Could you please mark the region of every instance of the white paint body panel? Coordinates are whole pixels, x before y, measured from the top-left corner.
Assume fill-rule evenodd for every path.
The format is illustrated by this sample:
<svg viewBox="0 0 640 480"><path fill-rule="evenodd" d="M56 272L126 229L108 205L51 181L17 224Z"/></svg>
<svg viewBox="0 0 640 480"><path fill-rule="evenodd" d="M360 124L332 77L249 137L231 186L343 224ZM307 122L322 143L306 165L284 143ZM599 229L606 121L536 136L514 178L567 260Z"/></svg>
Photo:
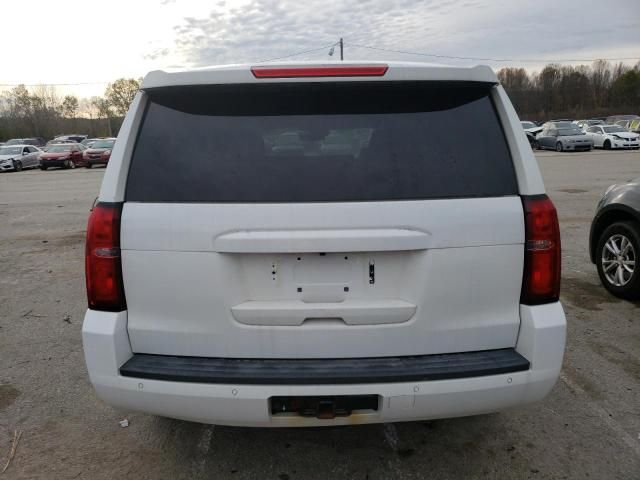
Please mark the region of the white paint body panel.
<svg viewBox="0 0 640 480"><path fill-rule="evenodd" d="M503 87L499 85L493 89L492 96L499 118L502 124L507 141L510 150L519 188L520 195L533 195L544 194L545 190L541 174L535 157L524 132L521 126L520 120Z"/></svg>
<svg viewBox="0 0 640 480"><path fill-rule="evenodd" d="M488 413L541 400L549 393L559 375L564 349L566 330L565 316L560 303L522 308L522 327L517 339L517 350L531 362L531 370L520 372L472 378L419 382L345 385L264 386L248 385L220 385L144 380L119 376L119 368L132 354L127 338L126 313L116 313L88 311L83 324L83 343L90 379L99 397L109 404L123 409L134 410L191 421L224 425L259 427L283 427L328 426L423 420ZM380 396L380 410L327 420L294 416L272 416L269 410L269 398L273 396L300 395L352 395L357 394L375 394Z"/></svg>
<svg viewBox="0 0 640 480"><path fill-rule="evenodd" d="M307 426L402 421L478 414L539 400L549 392L560 372L565 338L565 316L559 303L533 307L519 305L523 263L524 224L520 197L414 201L295 204L124 204L121 234L123 273L128 310L120 313L88 311L83 326L83 339L88 372L99 396L111 405L194 421L243 426ZM434 354L514 347L532 363L529 371L457 380L366 385L247 386L168 382L120 377L118 369L133 353L246 358L324 358ZM270 416L267 399L275 395L347 395L376 393L381 399L381 411L330 420ZM501 86L495 86L491 94L510 150L521 196L545 193L542 178L515 111ZM122 126L103 181L99 201L123 202L131 155L147 99L144 90L137 95ZM143 89L180 85L275 82L281 79L255 79L247 66L230 66L178 73L152 72L144 80ZM369 81L412 80L498 82L489 67L462 68L391 62L385 77L369 77ZM355 78L286 79L293 82L366 80ZM375 282L370 282L371 264L375 270Z"/></svg>
<svg viewBox="0 0 640 480"><path fill-rule="evenodd" d="M332 323L336 320L350 326L357 325L376 325L401 323L409 321L416 311L416 306L403 300L387 299L379 300L357 300L314 302L313 303L302 300L268 301L248 301L234 306L230 309L235 320L246 325L267 326L300 326L307 321L313 321L315 326L324 325L318 322Z"/></svg>
<svg viewBox="0 0 640 480"><path fill-rule="evenodd" d="M295 62L296 66L317 66L342 67L353 65L388 65L389 69L384 76L327 78L329 77L285 78L286 82L303 82L368 81L409 81L413 80L450 81L469 81L497 83L497 77L491 68L483 65L472 67L455 67L443 65L408 62L373 62L358 61L348 62L319 64L315 62ZM275 83L282 82L283 78L255 78L250 69L251 65L244 65L240 64L209 67L184 71L153 71L147 74L142 83L142 89L162 88L167 86L248 83ZM284 64L272 63L259 65L278 68Z"/></svg>
<svg viewBox="0 0 640 480"><path fill-rule="evenodd" d="M524 230L520 197L497 198L417 201L307 204L125 204L122 216L122 266L127 298L129 334L135 353L250 358L315 358L413 355L513 347L520 323L518 310L522 274ZM239 242L241 253L228 253L228 244L221 250L219 239L231 232L291 231L292 242L273 243L271 236ZM421 232L419 244L392 246L392 235L361 238L359 249L351 232ZM328 238L327 246L306 254L310 231L317 248ZM375 283L369 283L369 264L375 264ZM305 319L343 320L322 324ZM394 313L383 321L384 310ZM406 318L408 304L414 314ZM368 322L363 312L372 313Z"/></svg>
<svg viewBox="0 0 640 480"><path fill-rule="evenodd" d="M429 233L403 228L373 229L350 229L303 230L249 230L227 233L222 233L213 239L213 250L220 253L284 253L362 251L389 251L422 250L429 248L430 237Z"/></svg>
<svg viewBox="0 0 640 480"><path fill-rule="evenodd" d="M617 138L612 134L607 134L600 130L600 133L590 132L586 132L586 134L593 142L595 148L603 148L605 140L609 140L611 148L635 148L640 146L640 135L630 132L616 132L615 135L624 139Z"/></svg>

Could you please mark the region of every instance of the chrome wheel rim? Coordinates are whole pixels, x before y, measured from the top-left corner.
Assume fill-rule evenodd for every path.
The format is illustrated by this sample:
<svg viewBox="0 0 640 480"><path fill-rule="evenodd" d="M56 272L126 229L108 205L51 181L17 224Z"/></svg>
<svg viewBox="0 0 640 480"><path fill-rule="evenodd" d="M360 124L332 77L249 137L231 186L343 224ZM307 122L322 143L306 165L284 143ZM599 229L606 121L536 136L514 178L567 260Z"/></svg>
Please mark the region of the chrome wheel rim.
<svg viewBox="0 0 640 480"><path fill-rule="evenodd" d="M629 238L621 234L615 234L607 239L603 248L601 260L602 270L607 281L613 285L619 287L625 286L630 281L634 274L636 262L636 252Z"/></svg>

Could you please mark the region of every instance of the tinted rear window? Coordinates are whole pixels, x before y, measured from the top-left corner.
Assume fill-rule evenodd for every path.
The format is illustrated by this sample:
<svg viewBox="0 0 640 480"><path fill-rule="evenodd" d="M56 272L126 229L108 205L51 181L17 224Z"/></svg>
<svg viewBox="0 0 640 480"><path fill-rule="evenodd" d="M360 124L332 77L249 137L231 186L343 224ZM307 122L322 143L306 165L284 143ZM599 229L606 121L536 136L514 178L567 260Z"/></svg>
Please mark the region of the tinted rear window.
<svg viewBox="0 0 640 480"><path fill-rule="evenodd" d="M149 100L134 151L127 182L126 197L128 201L155 202L293 202L398 200L512 195L517 193L514 171L505 138L489 95L490 86L485 84L418 82L343 82L184 87L176 87L148 92Z"/></svg>

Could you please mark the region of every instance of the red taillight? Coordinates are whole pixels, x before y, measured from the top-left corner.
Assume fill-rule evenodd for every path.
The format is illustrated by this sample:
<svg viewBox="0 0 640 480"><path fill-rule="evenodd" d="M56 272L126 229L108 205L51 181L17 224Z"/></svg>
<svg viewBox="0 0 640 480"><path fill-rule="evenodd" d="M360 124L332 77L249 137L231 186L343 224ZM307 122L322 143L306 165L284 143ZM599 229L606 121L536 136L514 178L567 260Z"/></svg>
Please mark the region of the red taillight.
<svg viewBox="0 0 640 480"><path fill-rule="evenodd" d="M251 67L252 74L257 78L288 78L311 77L342 77L365 76L384 76L388 69L388 65L364 65L362 66L352 65L350 66L326 66L292 67L280 67L258 66Z"/></svg>
<svg viewBox="0 0 640 480"><path fill-rule="evenodd" d="M525 256L521 303L531 305L555 302L559 299L561 268L561 248L559 227L556 209L550 199L546 195L522 196L525 219Z"/></svg>
<svg viewBox="0 0 640 480"><path fill-rule="evenodd" d="M98 203L90 213L87 229L85 265L87 291L89 308L94 310L113 311L120 311L126 309L126 305L122 277L120 250L120 223L122 204L118 203Z"/></svg>

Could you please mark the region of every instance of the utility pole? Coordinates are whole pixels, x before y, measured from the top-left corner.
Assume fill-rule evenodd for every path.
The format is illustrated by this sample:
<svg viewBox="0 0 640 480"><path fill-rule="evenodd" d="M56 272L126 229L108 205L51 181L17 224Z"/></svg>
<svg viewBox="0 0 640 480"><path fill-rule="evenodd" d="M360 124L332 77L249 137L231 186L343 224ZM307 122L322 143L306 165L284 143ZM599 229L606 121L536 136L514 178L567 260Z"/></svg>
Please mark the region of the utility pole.
<svg viewBox="0 0 640 480"><path fill-rule="evenodd" d="M343 53L343 49L344 45L343 42L343 38L341 37L339 42L340 50L340 60L342 61L344 60Z"/></svg>

